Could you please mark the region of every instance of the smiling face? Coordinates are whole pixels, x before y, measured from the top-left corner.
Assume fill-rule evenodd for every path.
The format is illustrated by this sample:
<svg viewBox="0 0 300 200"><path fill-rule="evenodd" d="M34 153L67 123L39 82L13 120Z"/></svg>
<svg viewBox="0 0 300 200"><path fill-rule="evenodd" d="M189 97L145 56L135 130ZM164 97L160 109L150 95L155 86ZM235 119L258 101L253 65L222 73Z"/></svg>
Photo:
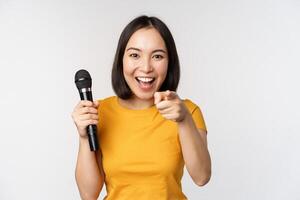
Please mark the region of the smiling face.
<svg viewBox="0 0 300 200"><path fill-rule="evenodd" d="M126 81L133 94L132 98L136 98L142 100L151 100L155 92L158 91L165 79L167 74L168 62L168 58L167 49L165 43L163 39L157 30L153 28L143 28L136 31L130 38L126 46L123 58L123 74Z"/></svg>

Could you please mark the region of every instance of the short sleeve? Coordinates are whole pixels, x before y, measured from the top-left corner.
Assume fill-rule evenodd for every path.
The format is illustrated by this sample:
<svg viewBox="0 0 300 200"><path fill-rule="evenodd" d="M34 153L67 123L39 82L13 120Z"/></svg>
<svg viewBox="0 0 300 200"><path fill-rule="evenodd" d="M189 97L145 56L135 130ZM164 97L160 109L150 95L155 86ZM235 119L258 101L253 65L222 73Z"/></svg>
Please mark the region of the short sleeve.
<svg viewBox="0 0 300 200"><path fill-rule="evenodd" d="M184 102L188 109L191 114L195 124L198 129L202 129L206 131L207 133L207 130L204 118L201 110L199 106L194 103L190 100L189 99L185 99Z"/></svg>
<svg viewBox="0 0 300 200"><path fill-rule="evenodd" d="M206 131L207 133L207 130L205 122L201 111L199 107L198 106L192 111L191 115L192 113L192 117L196 126L198 129L202 129Z"/></svg>

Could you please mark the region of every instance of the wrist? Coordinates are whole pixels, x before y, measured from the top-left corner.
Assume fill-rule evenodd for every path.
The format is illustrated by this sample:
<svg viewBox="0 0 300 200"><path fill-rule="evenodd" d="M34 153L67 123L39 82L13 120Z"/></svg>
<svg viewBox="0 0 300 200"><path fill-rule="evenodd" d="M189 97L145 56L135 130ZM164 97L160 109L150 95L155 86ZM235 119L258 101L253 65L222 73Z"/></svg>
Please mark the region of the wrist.
<svg viewBox="0 0 300 200"><path fill-rule="evenodd" d="M183 112L182 117L175 121L178 123L183 123L188 120L189 117L190 119L191 115L188 110L186 106L182 103L183 105L182 106Z"/></svg>
<svg viewBox="0 0 300 200"><path fill-rule="evenodd" d="M88 136L79 136L79 140L80 144L84 144L88 143Z"/></svg>
<svg viewBox="0 0 300 200"><path fill-rule="evenodd" d="M193 121L192 116L189 112L187 112L182 120L178 121L177 124L179 128L182 127L188 126L192 123L191 122L192 119Z"/></svg>

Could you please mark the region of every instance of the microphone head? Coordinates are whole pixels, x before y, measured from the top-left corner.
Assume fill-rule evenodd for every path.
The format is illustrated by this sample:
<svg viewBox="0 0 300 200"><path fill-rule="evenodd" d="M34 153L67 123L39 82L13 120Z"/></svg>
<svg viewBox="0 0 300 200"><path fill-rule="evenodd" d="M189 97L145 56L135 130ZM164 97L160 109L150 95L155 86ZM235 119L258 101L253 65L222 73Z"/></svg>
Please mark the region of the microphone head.
<svg viewBox="0 0 300 200"><path fill-rule="evenodd" d="M90 75L88 71L83 69L82 69L78 71L77 71L75 75L75 83L79 91L80 90L84 88L91 88L92 84L92 80Z"/></svg>

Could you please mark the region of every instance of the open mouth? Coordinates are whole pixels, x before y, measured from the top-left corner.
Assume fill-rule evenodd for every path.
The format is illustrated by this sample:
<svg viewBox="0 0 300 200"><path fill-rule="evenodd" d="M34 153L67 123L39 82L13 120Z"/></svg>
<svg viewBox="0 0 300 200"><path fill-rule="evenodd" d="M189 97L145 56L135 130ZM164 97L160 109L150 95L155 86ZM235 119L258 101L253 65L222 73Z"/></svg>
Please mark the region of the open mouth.
<svg viewBox="0 0 300 200"><path fill-rule="evenodd" d="M154 77L135 77L135 78L137 81L140 88L145 91L148 91L153 89L153 87L155 79Z"/></svg>
<svg viewBox="0 0 300 200"><path fill-rule="evenodd" d="M144 84L152 84L155 80L155 78L153 77L135 77L135 78L139 83Z"/></svg>

